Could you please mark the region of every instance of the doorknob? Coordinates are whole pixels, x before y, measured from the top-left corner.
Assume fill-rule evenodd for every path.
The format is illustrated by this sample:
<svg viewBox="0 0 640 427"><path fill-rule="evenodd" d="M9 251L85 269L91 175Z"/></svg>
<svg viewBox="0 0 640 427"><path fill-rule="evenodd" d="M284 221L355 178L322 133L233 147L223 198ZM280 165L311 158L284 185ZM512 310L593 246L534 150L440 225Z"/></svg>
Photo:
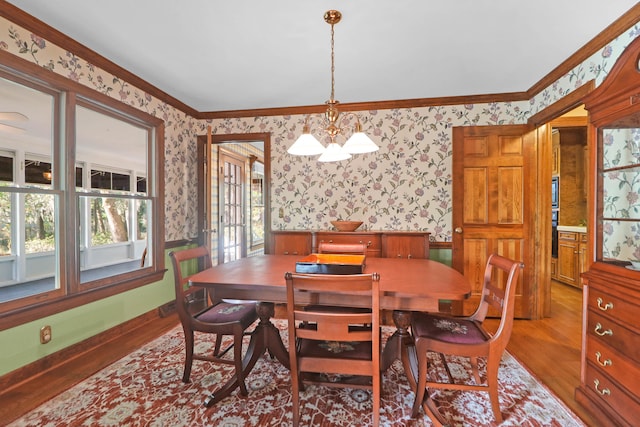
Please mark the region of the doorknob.
<svg viewBox="0 0 640 427"><path fill-rule="evenodd" d="M454 230L454 232L458 234L462 234L463 233L463 229L460 227L456 227Z"/></svg>

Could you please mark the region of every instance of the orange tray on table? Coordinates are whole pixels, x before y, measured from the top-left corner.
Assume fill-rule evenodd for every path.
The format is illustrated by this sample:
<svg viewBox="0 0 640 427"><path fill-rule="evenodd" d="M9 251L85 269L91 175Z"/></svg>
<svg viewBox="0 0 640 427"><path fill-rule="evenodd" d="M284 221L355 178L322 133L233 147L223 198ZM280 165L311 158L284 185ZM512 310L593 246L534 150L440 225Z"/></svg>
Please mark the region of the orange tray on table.
<svg viewBox="0 0 640 427"><path fill-rule="evenodd" d="M316 254L314 253L307 256L296 263L296 273L321 274L362 274L365 266L365 255L335 254Z"/></svg>

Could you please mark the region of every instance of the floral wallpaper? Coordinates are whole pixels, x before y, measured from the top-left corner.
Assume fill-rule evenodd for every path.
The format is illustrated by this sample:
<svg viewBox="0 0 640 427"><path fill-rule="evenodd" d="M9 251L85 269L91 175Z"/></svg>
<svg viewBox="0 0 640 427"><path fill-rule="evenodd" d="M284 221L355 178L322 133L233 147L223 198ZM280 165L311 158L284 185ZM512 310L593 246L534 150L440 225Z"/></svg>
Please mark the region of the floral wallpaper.
<svg viewBox="0 0 640 427"><path fill-rule="evenodd" d="M347 161L335 163L320 163L311 158L290 156L285 152L301 132L304 119L302 115L245 118L205 121L197 120L149 95L118 77L98 68L74 54L54 45L0 17L0 48L162 119L166 125L165 138L165 210L166 214L165 237L168 241L191 237L197 234L195 209L197 197L195 187L196 137L206 133L206 125L211 125L214 133L271 132L271 216L273 229L329 228L329 220L337 218L362 220L366 229L430 230L435 241L451 241L451 222L452 126L522 124L532 115L552 104L589 80L595 78L598 85L603 80L626 45L638 35L640 27L634 26L553 84L528 101L429 107L358 112L364 130L381 148L376 153L357 155ZM284 213L282 220L277 214L281 207Z"/></svg>

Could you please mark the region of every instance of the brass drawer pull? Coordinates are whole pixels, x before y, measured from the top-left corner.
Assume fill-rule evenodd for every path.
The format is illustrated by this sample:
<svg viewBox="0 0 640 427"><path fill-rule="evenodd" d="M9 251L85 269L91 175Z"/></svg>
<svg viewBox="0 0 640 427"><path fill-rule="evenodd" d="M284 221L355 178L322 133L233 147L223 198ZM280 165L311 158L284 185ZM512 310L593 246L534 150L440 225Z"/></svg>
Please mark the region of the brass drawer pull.
<svg viewBox="0 0 640 427"><path fill-rule="evenodd" d="M601 361L601 354L598 350L595 354L596 355L596 359L599 364L604 367L611 366L612 364L612 363L611 359L607 359L603 361Z"/></svg>
<svg viewBox="0 0 640 427"><path fill-rule="evenodd" d="M613 309L614 306L612 302L609 302L604 305L605 306L602 305L603 301L602 298L598 297L597 300L598 308L603 311L607 311L608 310Z"/></svg>
<svg viewBox="0 0 640 427"><path fill-rule="evenodd" d="M610 329L609 329L602 331L602 325L599 323L598 322L594 329L594 331L597 335L602 336L609 335L613 335L613 331Z"/></svg>
<svg viewBox="0 0 640 427"><path fill-rule="evenodd" d="M603 396L612 394L608 388L605 388L601 390L599 388L599 381L600 380L596 379L594 381L594 388L597 393Z"/></svg>

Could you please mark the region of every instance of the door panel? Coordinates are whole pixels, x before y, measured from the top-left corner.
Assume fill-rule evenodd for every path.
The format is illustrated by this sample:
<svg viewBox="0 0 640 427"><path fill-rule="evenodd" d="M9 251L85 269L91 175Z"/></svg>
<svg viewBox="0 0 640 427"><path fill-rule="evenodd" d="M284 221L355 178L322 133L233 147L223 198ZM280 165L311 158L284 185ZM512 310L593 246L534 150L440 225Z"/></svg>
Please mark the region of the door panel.
<svg viewBox="0 0 640 427"><path fill-rule="evenodd" d="M469 315L478 305L486 261L493 252L525 263L525 269L518 282L516 292L516 317L531 317L532 288L526 272L534 267L531 229L528 222L533 219L532 211L535 201L534 195L527 189L529 180L535 180L535 138L525 137L527 126L485 126L453 128L453 222L454 226L453 241L453 266L464 274L472 283L472 297L456 308Z"/></svg>
<svg viewBox="0 0 640 427"><path fill-rule="evenodd" d="M246 256L245 217L244 213L245 209L244 197L245 185L245 167L243 160L232 156L221 149L219 156L220 209L221 215L219 227L220 231L218 246L218 264L232 261Z"/></svg>

